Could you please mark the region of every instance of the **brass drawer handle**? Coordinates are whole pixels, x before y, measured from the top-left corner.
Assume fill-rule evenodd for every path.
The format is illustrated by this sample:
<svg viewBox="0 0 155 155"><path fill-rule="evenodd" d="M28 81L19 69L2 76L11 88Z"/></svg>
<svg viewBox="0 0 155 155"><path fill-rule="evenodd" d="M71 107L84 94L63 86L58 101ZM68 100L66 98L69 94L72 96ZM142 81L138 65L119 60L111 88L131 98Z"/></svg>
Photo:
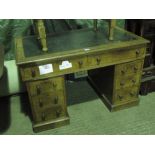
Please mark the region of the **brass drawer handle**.
<svg viewBox="0 0 155 155"><path fill-rule="evenodd" d="M97 59L96 57L97 65L99 65L101 61L101 58L98 57Z"/></svg>
<svg viewBox="0 0 155 155"><path fill-rule="evenodd" d="M32 77L35 77L36 75L36 73L34 69L31 69L31 73Z"/></svg>
<svg viewBox="0 0 155 155"><path fill-rule="evenodd" d="M61 110L57 110L56 113L56 117L59 117L61 113Z"/></svg>
<svg viewBox="0 0 155 155"><path fill-rule="evenodd" d="M81 60L79 61L78 62L80 68L81 68L83 64L83 61Z"/></svg>
<svg viewBox="0 0 155 155"><path fill-rule="evenodd" d="M140 50L136 50L136 55L139 56L140 52Z"/></svg>
<svg viewBox="0 0 155 155"><path fill-rule="evenodd" d="M38 86L36 87L37 91L37 94L41 94L41 91L40 86Z"/></svg>
<svg viewBox="0 0 155 155"><path fill-rule="evenodd" d="M121 70L121 74L124 75L126 71L125 70Z"/></svg>
<svg viewBox="0 0 155 155"><path fill-rule="evenodd" d="M132 97L136 95L135 94L134 92L130 92L130 96Z"/></svg>
<svg viewBox="0 0 155 155"><path fill-rule="evenodd" d="M134 79L132 79L132 83L134 83L135 85L136 81L135 79Z"/></svg>
<svg viewBox="0 0 155 155"><path fill-rule="evenodd" d="M57 87L57 83L53 82L53 87L56 88Z"/></svg>
<svg viewBox="0 0 155 155"><path fill-rule="evenodd" d="M43 121L45 121L45 115L44 111L41 115L42 122Z"/></svg>
<svg viewBox="0 0 155 155"><path fill-rule="evenodd" d="M58 104L58 97L57 95L54 99L54 104Z"/></svg>
<svg viewBox="0 0 155 155"><path fill-rule="evenodd" d="M119 85L124 86L125 84L125 82L123 81L119 83L121 84Z"/></svg>
<svg viewBox="0 0 155 155"><path fill-rule="evenodd" d="M134 66L134 71L135 73L138 69L138 67L136 66Z"/></svg>
<svg viewBox="0 0 155 155"><path fill-rule="evenodd" d="M123 96L122 95L118 95L119 100L122 100L123 98Z"/></svg>
<svg viewBox="0 0 155 155"><path fill-rule="evenodd" d="M41 99L39 99L39 106L42 107L43 107L43 103Z"/></svg>

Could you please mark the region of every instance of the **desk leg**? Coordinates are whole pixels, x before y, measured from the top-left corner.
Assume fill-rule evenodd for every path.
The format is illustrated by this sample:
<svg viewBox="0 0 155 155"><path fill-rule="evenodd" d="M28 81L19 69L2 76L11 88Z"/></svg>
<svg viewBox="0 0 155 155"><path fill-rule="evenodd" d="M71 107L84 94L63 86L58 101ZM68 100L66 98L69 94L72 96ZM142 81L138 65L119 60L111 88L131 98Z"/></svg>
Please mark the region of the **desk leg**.
<svg viewBox="0 0 155 155"><path fill-rule="evenodd" d="M27 88L30 101L31 108L33 117L33 128L35 132L39 132L41 131L59 127L64 125L69 124L69 116L67 111L66 98L66 94L65 81L64 76L59 77L53 78L52 78L35 81L29 82L26 83Z"/></svg>

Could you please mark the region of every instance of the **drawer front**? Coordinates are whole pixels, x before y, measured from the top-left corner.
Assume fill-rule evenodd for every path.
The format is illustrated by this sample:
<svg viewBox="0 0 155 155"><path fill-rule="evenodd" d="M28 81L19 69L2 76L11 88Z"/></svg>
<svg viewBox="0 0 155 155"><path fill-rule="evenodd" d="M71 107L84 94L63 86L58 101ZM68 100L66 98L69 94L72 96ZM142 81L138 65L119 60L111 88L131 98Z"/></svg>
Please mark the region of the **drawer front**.
<svg viewBox="0 0 155 155"><path fill-rule="evenodd" d="M127 87L124 89L119 89L114 92L113 101L114 104L124 104L124 103L132 101L137 99L138 97L139 91L139 87L137 86L138 87L134 86L136 87Z"/></svg>
<svg viewBox="0 0 155 155"><path fill-rule="evenodd" d="M103 54L94 54L86 56L65 59L60 61L60 60L54 62L50 62L47 64L52 64L52 72L45 74L40 75L39 66L40 65L36 66L21 67L21 72L23 81L33 80L46 78L52 76L71 73L76 72L83 70L87 70L89 68L94 68L103 66L112 65L118 63L120 63L120 61L128 60L132 60L142 58L146 55L145 54L146 49L144 48L138 48L140 49L126 50L122 50L107 52L100 52Z"/></svg>
<svg viewBox="0 0 155 155"><path fill-rule="evenodd" d="M146 49L144 48L139 48L141 49L130 50L118 51L110 52L106 52L101 54L88 56L88 65L93 67L107 65L109 64L110 65L114 64L118 62L119 63L120 61L129 60L141 58L145 56L145 53Z"/></svg>
<svg viewBox="0 0 155 155"><path fill-rule="evenodd" d="M60 106L57 106L50 108L45 109L35 112L35 117L34 121L37 123L46 121L59 118L65 116L66 116L66 111L63 110L62 106L58 105Z"/></svg>
<svg viewBox="0 0 155 155"><path fill-rule="evenodd" d="M58 90L60 91L58 91L51 93L53 94L49 93L43 95L32 97L31 98L31 106L33 113L34 122L39 123L37 122L42 122L50 120L59 118L60 117L66 116L67 112L66 99L64 95L64 91Z"/></svg>
<svg viewBox="0 0 155 155"><path fill-rule="evenodd" d="M31 82L27 82L27 87L30 94L30 96L34 96L44 94L48 92L52 92L51 93L54 91L59 90L63 90L64 88L64 78L62 77L59 77L55 78L47 79Z"/></svg>
<svg viewBox="0 0 155 155"><path fill-rule="evenodd" d="M31 102L35 110L36 109L38 111L42 110L43 109L50 108L54 107L52 108L59 106L65 106L65 99L64 92L62 91L56 91L58 92L48 93L43 95L37 96L31 98Z"/></svg>
<svg viewBox="0 0 155 155"><path fill-rule="evenodd" d="M142 72L144 60L138 60L133 62L127 63L116 65L115 72L115 76L117 77L121 76L126 77L131 74L135 75L133 74L139 74L139 71L141 73Z"/></svg>
<svg viewBox="0 0 155 155"><path fill-rule="evenodd" d="M60 72L66 74L64 73L68 73L81 70L82 69L87 67L87 58L86 56L84 57L77 58L67 59L56 62L55 72L58 72L56 73ZM68 66L65 66L66 61L67 63L69 62L71 66L67 67Z"/></svg>
<svg viewBox="0 0 155 155"><path fill-rule="evenodd" d="M56 62L47 63L51 65L52 63L52 72L44 74L40 74L39 68L39 64L38 66L24 67L21 68L22 79L25 81L37 79L40 79L48 77L53 76L60 74L65 74L74 72L82 70L84 68L86 68L87 64L87 57L85 56L86 57L73 58L69 58L64 60L54 61Z"/></svg>
<svg viewBox="0 0 155 155"><path fill-rule="evenodd" d="M119 77L115 79L115 89L121 89L127 87L129 87L138 86L140 82L141 76L141 72L140 72L136 74L130 74L126 77L120 76Z"/></svg>

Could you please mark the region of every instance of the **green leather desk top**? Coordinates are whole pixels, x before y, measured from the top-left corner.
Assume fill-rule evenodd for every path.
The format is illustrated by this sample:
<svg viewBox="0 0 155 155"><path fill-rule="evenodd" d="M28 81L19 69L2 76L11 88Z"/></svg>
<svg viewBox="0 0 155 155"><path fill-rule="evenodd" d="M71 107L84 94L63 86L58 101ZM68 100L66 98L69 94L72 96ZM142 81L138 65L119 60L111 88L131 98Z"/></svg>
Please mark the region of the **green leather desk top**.
<svg viewBox="0 0 155 155"><path fill-rule="evenodd" d="M75 56L83 54L88 54L92 52L98 52L102 50L103 51L107 52L110 50L116 49L127 48L144 44L145 46L149 41L146 40L142 38L124 30L120 28L116 27L114 31L114 40L112 41L111 42L108 38L108 29L99 28L97 32L96 32L92 29L83 29L71 31L63 32L65 33L51 35L47 35L47 38L48 52L46 53L43 52L40 47L37 39L36 36L29 36L21 39L21 44L20 46L18 42L18 48L16 44L16 60L18 65L22 64L31 62L31 63L36 61L48 59L56 59L65 56ZM20 51L21 47L22 48L24 49Z"/></svg>

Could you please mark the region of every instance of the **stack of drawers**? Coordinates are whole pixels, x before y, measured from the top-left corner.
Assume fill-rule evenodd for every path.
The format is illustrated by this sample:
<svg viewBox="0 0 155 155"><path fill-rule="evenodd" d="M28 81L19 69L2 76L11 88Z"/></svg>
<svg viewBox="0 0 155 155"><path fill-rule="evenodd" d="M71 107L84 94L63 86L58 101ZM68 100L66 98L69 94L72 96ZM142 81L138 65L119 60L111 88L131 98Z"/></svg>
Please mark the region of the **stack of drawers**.
<svg viewBox="0 0 155 155"><path fill-rule="evenodd" d="M63 76L61 77L52 78L40 80L27 82L26 84L30 101L31 105L31 108L33 116L34 125L33 127L35 132L49 128L54 128L65 123L65 124L69 122L69 118L68 118L66 102L65 88L64 84L65 85L64 77Z"/></svg>
<svg viewBox="0 0 155 155"><path fill-rule="evenodd" d="M125 50L120 54L114 55L113 53L113 57L109 57L110 59L103 58L103 62L110 63L108 62L113 60L117 62L117 58L120 62L123 58L129 59L128 60L131 58L133 59L129 61L116 64L113 66L108 66L103 68L99 68L98 71L93 70L89 71L89 78L90 82L95 89L97 91L101 98L109 109L111 111L113 111L121 109L135 105L137 105L139 101L139 98L138 98L141 79L143 68L145 52L146 52L146 48L134 48L136 49Z"/></svg>
<svg viewBox="0 0 155 155"><path fill-rule="evenodd" d="M119 105L126 104L129 102L133 102L137 101L139 92L140 81L142 72L143 64L143 60L138 60L136 61L135 61L123 64L119 64L115 66L115 76L113 94L113 101L114 105Z"/></svg>

